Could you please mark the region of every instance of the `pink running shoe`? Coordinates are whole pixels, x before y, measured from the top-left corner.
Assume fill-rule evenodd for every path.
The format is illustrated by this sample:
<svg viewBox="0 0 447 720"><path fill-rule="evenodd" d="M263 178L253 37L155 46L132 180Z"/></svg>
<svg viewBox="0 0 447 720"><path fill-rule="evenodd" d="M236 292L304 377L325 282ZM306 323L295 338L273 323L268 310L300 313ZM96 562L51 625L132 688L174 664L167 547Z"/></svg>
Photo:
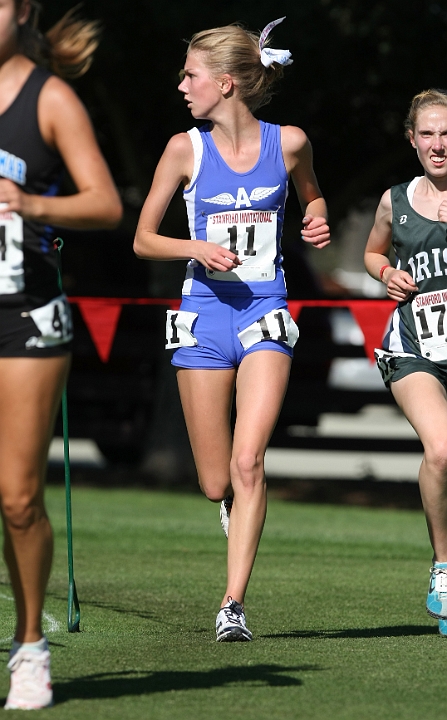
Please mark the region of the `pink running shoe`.
<svg viewBox="0 0 447 720"><path fill-rule="evenodd" d="M38 709L49 707L53 704L53 694L50 673L50 652L46 650L36 652L19 649L13 656L7 666L11 673L11 680L10 689L5 706L5 710L12 709L21 709L25 710Z"/></svg>

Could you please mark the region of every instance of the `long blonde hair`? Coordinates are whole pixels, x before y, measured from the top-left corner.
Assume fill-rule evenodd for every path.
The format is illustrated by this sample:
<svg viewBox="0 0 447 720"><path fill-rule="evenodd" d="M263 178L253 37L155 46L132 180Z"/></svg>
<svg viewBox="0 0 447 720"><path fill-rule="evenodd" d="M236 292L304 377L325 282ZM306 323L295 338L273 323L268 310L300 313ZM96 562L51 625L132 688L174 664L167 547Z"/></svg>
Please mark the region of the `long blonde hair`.
<svg viewBox="0 0 447 720"><path fill-rule="evenodd" d="M404 125L405 129L405 135L408 139L413 134L415 129L419 112L427 107L436 106L440 106L447 107L447 90L435 89L431 89L425 90L413 97L409 109Z"/></svg>
<svg viewBox="0 0 447 720"><path fill-rule="evenodd" d="M236 82L240 98L252 112L269 102L272 96L272 86L274 82L283 76L283 67L277 62L266 68L261 62L259 47L259 35L246 30L237 23L199 32L194 35L189 43L187 52L198 51L205 54L204 61L211 73L216 78L224 74L228 74L234 78Z"/></svg>
<svg viewBox="0 0 447 720"><path fill-rule="evenodd" d="M79 77L87 71L93 60L93 54L99 43L100 27L98 22L82 20L77 15L80 4L71 9L50 29L43 35L39 29L39 17L42 7L36 0L29 0L31 7L30 17L24 25L20 26L18 40L20 52L28 57L39 65L45 66L56 74L67 79ZM17 10L21 7L26 0L15 0Z"/></svg>

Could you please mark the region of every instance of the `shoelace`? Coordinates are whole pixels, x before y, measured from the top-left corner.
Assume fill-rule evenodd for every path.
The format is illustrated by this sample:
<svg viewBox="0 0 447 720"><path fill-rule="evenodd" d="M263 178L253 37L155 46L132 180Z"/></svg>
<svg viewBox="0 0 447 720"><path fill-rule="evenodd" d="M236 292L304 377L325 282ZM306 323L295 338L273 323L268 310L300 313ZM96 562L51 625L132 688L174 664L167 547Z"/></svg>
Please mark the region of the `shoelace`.
<svg viewBox="0 0 447 720"><path fill-rule="evenodd" d="M229 596L227 601L231 604L227 607L222 608L227 619L237 623L243 626L243 619L242 621L243 613L243 608L241 604L234 600Z"/></svg>
<svg viewBox="0 0 447 720"><path fill-rule="evenodd" d="M35 654L33 653L23 653L17 652L11 659L8 664L8 667L12 672L16 670L23 662L27 662L34 666L40 666L45 667L48 661L49 656L49 652L47 651L44 653Z"/></svg>
<svg viewBox="0 0 447 720"><path fill-rule="evenodd" d="M446 568L442 568L434 566L433 565L430 569L430 574L434 574L437 575L442 574L447 575L447 566Z"/></svg>

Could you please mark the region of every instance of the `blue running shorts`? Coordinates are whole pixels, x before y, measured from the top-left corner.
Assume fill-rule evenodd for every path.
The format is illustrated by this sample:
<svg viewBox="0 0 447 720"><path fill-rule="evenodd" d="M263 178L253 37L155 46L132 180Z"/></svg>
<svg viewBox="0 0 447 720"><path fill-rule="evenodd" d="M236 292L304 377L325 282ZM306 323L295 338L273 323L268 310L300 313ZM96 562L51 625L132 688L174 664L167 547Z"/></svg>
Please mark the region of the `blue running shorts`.
<svg viewBox="0 0 447 720"><path fill-rule="evenodd" d="M286 300L278 297L266 298L257 298L201 296L184 297L179 311L168 311L167 316L166 349L176 349L172 359L172 364L177 367L193 369L229 369L238 367L244 357L249 354L261 350L273 350L293 357L293 347L298 337L298 328L288 312Z"/></svg>

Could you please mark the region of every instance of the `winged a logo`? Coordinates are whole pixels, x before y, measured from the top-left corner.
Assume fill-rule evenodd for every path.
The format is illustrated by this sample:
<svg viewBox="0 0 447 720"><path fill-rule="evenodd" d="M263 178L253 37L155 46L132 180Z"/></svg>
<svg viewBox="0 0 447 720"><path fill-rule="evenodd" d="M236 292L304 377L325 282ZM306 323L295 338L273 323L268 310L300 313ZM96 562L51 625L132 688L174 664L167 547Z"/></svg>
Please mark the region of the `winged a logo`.
<svg viewBox="0 0 447 720"><path fill-rule="evenodd" d="M238 188L238 198L235 198L230 192L225 192L209 198L202 198L203 202L211 203L224 206L229 206L234 205L239 201L240 204L251 205L251 201L258 202L266 198L275 192L280 187L279 183L276 187L260 187L254 188L249 197L244 188ZM242 203L241 198L247 198Z"/></svg>

